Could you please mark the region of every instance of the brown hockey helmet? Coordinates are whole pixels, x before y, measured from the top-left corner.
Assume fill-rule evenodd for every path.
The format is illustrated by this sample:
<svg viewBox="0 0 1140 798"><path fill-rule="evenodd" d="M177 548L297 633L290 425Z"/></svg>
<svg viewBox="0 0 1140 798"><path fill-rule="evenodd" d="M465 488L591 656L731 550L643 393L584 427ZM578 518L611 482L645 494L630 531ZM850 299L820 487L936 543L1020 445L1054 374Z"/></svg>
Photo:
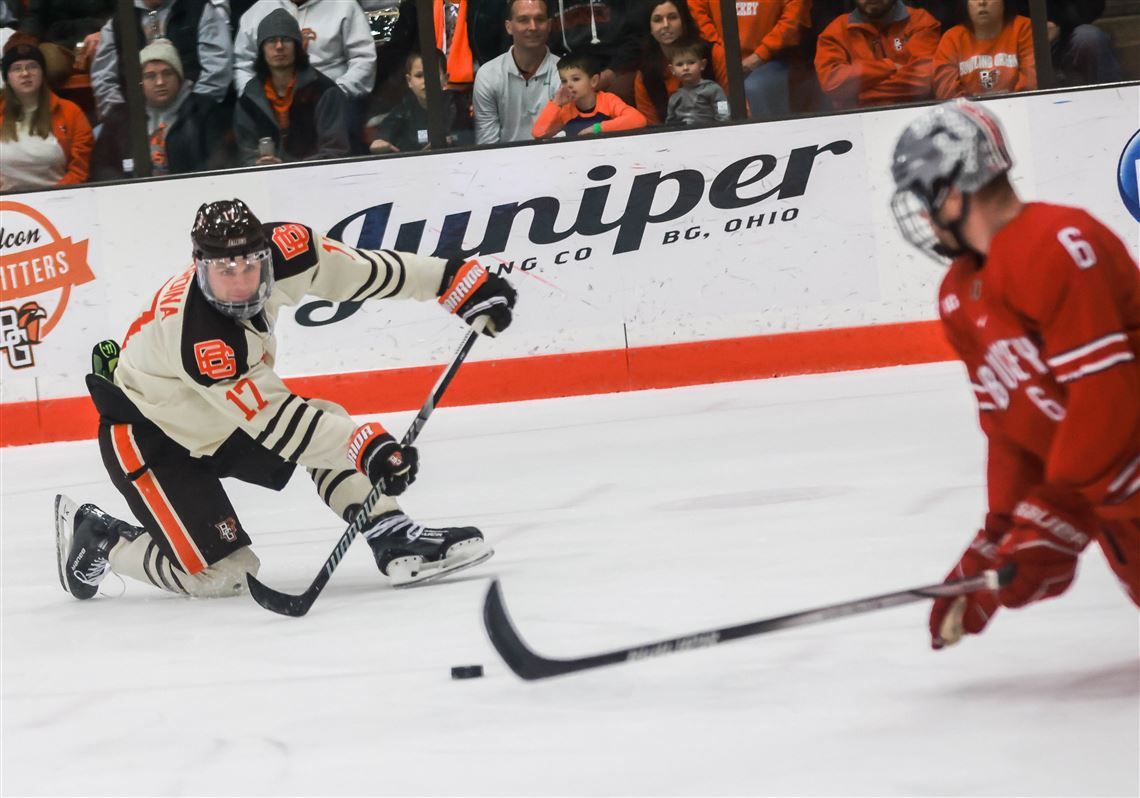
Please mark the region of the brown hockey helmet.
<svg viewBox="0 0 1140 798"><path fill-rule="evenodd" d="M261 222L241 199L232 199L203 204L198 210L191 232L195 258L206 257L222 257L241 254L267 248Z"/></svg>

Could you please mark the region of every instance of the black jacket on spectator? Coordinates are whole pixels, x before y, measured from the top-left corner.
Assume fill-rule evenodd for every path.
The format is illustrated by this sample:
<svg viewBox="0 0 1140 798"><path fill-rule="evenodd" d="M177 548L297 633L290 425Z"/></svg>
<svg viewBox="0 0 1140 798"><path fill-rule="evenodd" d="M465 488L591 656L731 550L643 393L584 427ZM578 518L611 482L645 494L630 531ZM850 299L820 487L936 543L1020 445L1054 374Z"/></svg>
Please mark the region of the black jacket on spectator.
<svg viewBox="0 0 1140 798"><path fill-rule="evenodd" d="M257 0L229 0L229 11L231 39L235 39L238 30L241 16L255 4Z"/></svg>
<svg viewBox="0 0 1140 798"><path fill-rule="evenodd" d="M174 45L182 62L184 79L191 82L196 82L201 74L201 65L198 55L199 38L198 33L201 19L207 0L176 0L166 20L165 38L170 39ZM147 40L142 28L142 21L146 12L136 6L133 10L138 21L138 40L140 49L146 46ZM112 24L117 47L124 41L117 18L115 18ZM125 85L122 68L123 58L119 57L119 85Z"/></svg>
<svg viewBox="0 0 1140 798"><path fill-rule="evenodd" d="M54 42L70 48L89 34L99 31L114 12L115 0L29 0L23 6L19 16L19 29L43 42Z"/></svg>
<svg viewBox="0 0 1140 798"><path fill-rule="evenodd" d="M227 167L227 149L223 143L228 130L228 118L223 108L205 96L189 93L179 108L174 122L167 131L165 143L169 174L181 174ZM90 181L118 180L129 176L123 170L123 160L132 158L128 111L126 105L115 105L105 118L92 155Z"/></svg>
<svg viewBox="0 0 1140 798"><path fill-rule="evenodd" d="M427 131L428 123L427 112L409 90L404 95L400 103L388 113L376 128L376 138L385 140L402 152L412 152L424 149L428 145ZM448 146L474 144L474 132L469 93L445 91L444 96L447 103L447 115L446 124Z"/></svg>
<svg viewBox="0 0 1140 798"><path fill-rule="evenodd" d="M1078 25L1090 24L1102 16L1106 6L1106 0L1046 0L1046 11L1047 19L1057 25L1061 31L1061 41L1065 40ZM1019 14L1030 17L1029 0L1018 0L1017 7Z"/></svg>
<svg viewBox="0 0 1140 798"><path fill-rule="evenodd" d="M551 3L551 31L548 45L555 55L586 54L594 57L600 69L608 68L620 73L636 70L640 63L641 48L640 43L646 31L638 31L638 0L565 0L561 4ZM591 44L595 28L600 44Z"/></svg>
<svg viewBox="0 0 1140 798"><path fill-rule="evenodd" d="M238 102L234 114L234 124L241 165L253 165L258 158L258 140L264 137L274 138L277 157L286 162L344 157L349 155L348 120L348 98L332 80L311 66L306 66L298 71L289 112L289 126L284 135L278 125L276 116L266 95L263 78L255 77L248 82Z"/></svg>

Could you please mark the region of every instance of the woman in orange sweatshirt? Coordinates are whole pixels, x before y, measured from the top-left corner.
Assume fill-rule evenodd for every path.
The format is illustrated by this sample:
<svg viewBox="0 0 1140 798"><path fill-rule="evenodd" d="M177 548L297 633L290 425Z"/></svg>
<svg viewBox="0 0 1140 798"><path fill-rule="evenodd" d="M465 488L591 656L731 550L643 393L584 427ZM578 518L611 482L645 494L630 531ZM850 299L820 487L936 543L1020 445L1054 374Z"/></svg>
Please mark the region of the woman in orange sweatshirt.
<svg viewBox="0 0 1140 798"><path fill-rule="evenodd" d="M59 185L78 184L87 180L93 143L92 129L81 109L75 104L56 96L48 87L45 79L44 58L38 46L16 35L7 43L0 67L4 80L3 94L0 98L0 141L4 155L0 162L0 192L22 191Z"/></svg>
<svg viewBox="0 0 1140 798"><path fill-rule="evenodd" d="M801 41L803 32L810 26L810 0L738 0L736 7L744 77L744 88L751 119L770 119L786 117L790 114L787 62L782 58ZM725 40L719 0L687 0L703 38L715 45L723 45Z"/></svg>
<svg viewBox="0 0 1140 798"><path fill-rule="evenodd" d="M685 0L666 0L656 3L651 0L646 4L649 11L648 28L649 34L644 43L642 64L635 81L635 94L636 106L650 124L660 124L666 117L668 99L681 85L670 68L674 47L681 43L702 42L705 46L708 63L703 77L716 82L727 92L728 86L723 47L703 39L689 8Z"/></svg>
<svg viewBox="0 0 1140 798"><path fill-rule="evenodd" d="M966 0L968 22L952 28L944 34L934 57L933 83L936 97L940 99L1028 90L1037 88L1035 60L1030 19L1017 15L1013 4L1001 0Z"/></svg>

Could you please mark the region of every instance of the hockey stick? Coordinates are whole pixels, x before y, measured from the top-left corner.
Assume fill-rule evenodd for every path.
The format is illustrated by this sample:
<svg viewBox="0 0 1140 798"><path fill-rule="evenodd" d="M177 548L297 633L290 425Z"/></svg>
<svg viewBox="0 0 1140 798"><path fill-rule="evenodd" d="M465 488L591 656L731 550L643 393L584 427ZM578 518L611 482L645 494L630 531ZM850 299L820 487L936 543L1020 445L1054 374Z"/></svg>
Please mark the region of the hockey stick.
<svg viewBox="0 0 1140 798"><path fill-rule="evenodd" d="M247 574L247 584L250 594L259 605L273 612L294 617L301 617L307 613L328 582L353 540L370 520L372 509L384 494L379 486L373 486L364 500L353 521L342 535L320 572L306 591L298 595L283 593L268 587L251 574ZM401 441L401 446L408 446L416 440L487 322L483 316L473 324L449 365L440 376L431 393L408 428Z"/></svg>
<svg viewBox="0 0 1140 798"><path fill-rule="evenodd" d="M495 649L510 668L524 680L536 680L628 661L635 661L693 649L703 648L746 637L907 604L930 598L959 596L985 589L995 590L1013 577L1013 566L1008 566L999 571L988 571L973 577L854 600L738 625L722 627L585 657L570 659L550 659L537 654L521 639L506 610L498 580L493 580L485 599L483 615L485 628Z"/></svg>

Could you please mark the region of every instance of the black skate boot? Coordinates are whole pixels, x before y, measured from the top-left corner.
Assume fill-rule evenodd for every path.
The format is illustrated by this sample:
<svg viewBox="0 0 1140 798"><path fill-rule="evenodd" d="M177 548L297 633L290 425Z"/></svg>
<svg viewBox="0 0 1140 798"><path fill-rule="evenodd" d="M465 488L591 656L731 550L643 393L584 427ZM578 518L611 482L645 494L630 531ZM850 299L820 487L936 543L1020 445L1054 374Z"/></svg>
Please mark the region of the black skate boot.
<svg viewBox="0 0 1140 798"><path fill-rule="evenodd" d="M133 533L142 531L108 515L92 504L77 505L66 496L57 495L55 500L57 561L60 581L63 589L80 600L93 598L109 567L108 554L123 535L131 539Z"/></svg>
<svg viewBox="0 0 1140 798"><path fill-rule="evenodd" d="M380 571L390 578L394 588L431 581L449 573L478 564L491 557L494 552L486 543L480 530L474 527L426 528L416 523L401 511L392 511L375 518L363 532L372 549Z"/></svg>

